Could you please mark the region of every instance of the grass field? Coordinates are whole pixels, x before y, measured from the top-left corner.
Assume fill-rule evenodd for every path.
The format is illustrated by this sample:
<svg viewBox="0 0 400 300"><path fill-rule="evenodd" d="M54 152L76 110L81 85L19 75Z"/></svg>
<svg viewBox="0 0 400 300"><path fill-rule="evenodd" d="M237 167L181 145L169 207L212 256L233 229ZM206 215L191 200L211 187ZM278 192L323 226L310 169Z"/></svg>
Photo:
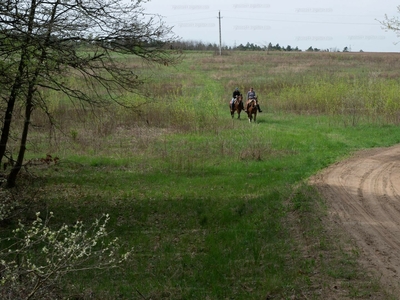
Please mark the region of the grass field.
<svg viewBox="0 0 400 300"><path fill-rule="evenodd" d="M135 60L126 61L148 78L143 89L153 95L147 98L127 94L125 101L140 106L141 112L112 106L102 109L82 111L61 98L55 98L51 110L57 121L56 128L47 124L43 115L36 111L27 154L31 160L50 154L61 158L57 165L33 167L21 175L21 182L28 181L32 187L25 192L37 209L43 212L53 211L56 216L54 226L79 220L89 223L106 212L111 215L110 231L122 241L124 249L134 248L132 259L119 268L100 273L90 272L79 273L65 281L68 288L83 299L364 299L396 299L357 264L358 250L342 232L327 229L324 221L326 210L325 203L307 183L307 179L322 169L350 155L359 149L389 146L400 142L398 127L400 120L400 72L396 66L400 59L400 54L368 53L288 53L234 52L224 56L216 56L211 52L188 52L178 66L151 69ZM235 86L245 93L250 87L254 87L263 110L256 123L250 125L243 113L241 120L231 119L228 103Z"/></svg>

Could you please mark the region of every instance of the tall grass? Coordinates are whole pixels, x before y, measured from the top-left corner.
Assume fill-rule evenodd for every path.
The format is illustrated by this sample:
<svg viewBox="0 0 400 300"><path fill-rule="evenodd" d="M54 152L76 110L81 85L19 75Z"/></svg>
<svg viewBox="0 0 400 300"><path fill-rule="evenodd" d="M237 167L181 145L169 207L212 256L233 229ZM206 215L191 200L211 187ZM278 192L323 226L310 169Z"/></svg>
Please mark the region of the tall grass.
<svg viewBox="0 0 400 300"><path fill-rule="evenodd" d="M278 109L298 113L328 114L334 116L350 116L354 119L351 125L356 125L356 120L365 119L369 122L384 122L387 124L398 124L400 113L398 104L400 99L399 92L400 92L398 80L377 78L372 75L369 77L349 80L348 78L333 78L329 80L315 78L314 81L302 86L294 86L284 89L276 100L275 104Z"/></svg>
<svg viewBox="0 0 400 300"><path fill-rule="evenodd" d="M363 121L378 124L398 124L400 115L399 106L400 89L399 74L395 64L400 58L397 54L359 53L249 53L233 52L226 56L215 56L210 53L194 53L188 52L180 65L169 67L160 67L154 70L136 60L129 62L135 71L146 78L141 95L127 95L120 100L124 105L136 107L130 111L117 106L98 109L92 117L92 110L79 112L80 106L76 104L72 111L68 99L56 98L53 92L47 96L50 100L49 109L59 123L55 124L64 132L71 131L63 127L71 127L71 123L83 123L86 130L102 131L107 134L108 129L126 125L147 124L152 127L173 129L173 131L217 131L222 127L235 125L218 121L228 113L228 105L233 89L238 86L244 95L250 87L254 87L262 106L269 112L277 113L284 112L299 114L320 114L329 115L342 124L354 126ZM46 117L37 112L33 119L41 129L45 126ZM97 129L87 128L93 125L97 124Z"/></svg>
<svg viewBox="0 0 400 300"><path fill-rule="evenodd" d="M255 53L241 53L234 52L227 56L196 56L189 53L184 63L175 70L165 70L171 77L180 77L179 89L181 93L175 97L174 103L182 109L182 102L188 103L200 111L207 111L207 115L211 115L211 108L223 110L229 99L231 93L236 86L245 94L250 87L254 87L262 103L272 112L286 112L304 114L327 114L342 118L342 122L347 125L355 125L362 120L379 124L399 124L399 107L395 104L399 102L399 72L396 68L396 64L400 58L398 54L360 53L297 53L269 54L265 52ZM154 90L160 93L155 96L162 99L162 87L167 83L159 82L154 84ZM190 70L189 76L182 76L186 70ZM169 81L167 85L172 86L173 82ZM196 102L203 103L196 106Z"/></svg>

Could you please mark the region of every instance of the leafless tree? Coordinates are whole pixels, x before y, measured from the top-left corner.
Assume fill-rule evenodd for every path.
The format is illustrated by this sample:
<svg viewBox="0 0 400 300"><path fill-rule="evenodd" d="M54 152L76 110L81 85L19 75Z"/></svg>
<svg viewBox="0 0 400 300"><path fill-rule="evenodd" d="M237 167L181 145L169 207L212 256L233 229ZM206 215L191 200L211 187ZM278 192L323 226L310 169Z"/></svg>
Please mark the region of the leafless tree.
<svg viewBox="0 0 400 300"><path fill-rule="evenodd" d="M390 17L387 15L385 15L385 17L383 21L378 21L381 23L382 27L385 31L393 31L396 33L397 37L400 37L400 21L399 17ZM398 6L397 7L397 13L400 13L400 5ZM400 42L400 41L397 41L396 44Z"/></svg>
<svg viewBox="0 0 400 300"><path fill-rule="evenodd" d="M117 101L122 91L136 92L143 81L131 68L115 59L115 53L138 56L149 62L164 65L174 63L177 58L165 45L176 40L170 28L156 15L149 16L145 12L140 0L1 0L0 6L0 95L4 109L0 141L0 163L5 157L10 134L10 130L16 105L22 105L24 109L24 122L18 156L7 180L7 186L11 187L15 185L17 176L23 163L32 111L37 108L46 109L47 105L41 91L49 89L66 94L70 99L82 101L92 106L100 105L106 101ZM65 80L65 76L78 78L82 85L79 89L70 84L71 80Z"/></svg>

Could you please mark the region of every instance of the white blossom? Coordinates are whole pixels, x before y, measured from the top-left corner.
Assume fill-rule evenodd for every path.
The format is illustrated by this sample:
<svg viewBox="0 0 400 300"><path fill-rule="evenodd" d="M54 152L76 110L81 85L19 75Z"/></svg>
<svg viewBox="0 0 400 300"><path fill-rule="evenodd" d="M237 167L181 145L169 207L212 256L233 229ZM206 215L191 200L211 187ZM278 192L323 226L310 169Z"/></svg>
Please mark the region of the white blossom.
<svg viewBox="0 0 400 300"><path fill-rule="evenodd" d="M81 221L76 222L73 226L63 225L58 229L54 229L49 226L49 222L54 216L52 212L43 220L38 212L31 226L24 226L20 221L18 228L13 231L14 236L8 239L14 243L6 249L0 249L0 263L2 270L0 281L0 288L4 287L16 294L20 290L26 291L30 289L32 293L38 293L46 286L57 284L62 277L68 273L91 269L104 269L113 268L127 260L132 252L131 250L119 256L120 248L117 238L109 240L106 226L111 217L107 214L94 221L87 229ZM14 261L15 257L18 257L18 262ZM0 243L4 240L0 239Z"/></svg>

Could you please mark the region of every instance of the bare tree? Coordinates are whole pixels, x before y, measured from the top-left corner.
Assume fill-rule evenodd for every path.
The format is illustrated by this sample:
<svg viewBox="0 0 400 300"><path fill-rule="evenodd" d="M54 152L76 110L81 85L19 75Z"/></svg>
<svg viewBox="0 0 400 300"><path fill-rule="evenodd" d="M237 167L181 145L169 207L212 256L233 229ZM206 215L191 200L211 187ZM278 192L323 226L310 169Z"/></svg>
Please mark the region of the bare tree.
<svg viewBox="0 0 400 300"><path fill-rule="evenodd" d="M387 15L385 15L385 17L383 21L378 21L381 23L382 27L385 31L393 31L396 33L397 37L400 37L400 21L398 17L390 17ZM400 13L400 5L398 6L397 7L397 12ZM399 40L396 44L400 42Z"/></svg>
<svg viewBox="0 0 400 300"><path fill-rule="evenodd" d="M65 94L71 99L82 101L92 106L100 105L106 101L118 101L118 96L124 91L136 92L142 82L135 71L115 59L115 53L139 56L149 62L167 65L175 62L176 57L163 45L176 40L170 28L156 16L145 15L141 0L1 0L0 8L0 94L4 107L4 113L0 141L0 163L5 157L16 103L25 106L24 123L20 141L18 157L7 179L7 187L15 186L16 176L22 168L32 111L37 108L47 109L47 103L40 91L50 89ZM78 78L82 86L77 88L70 84L71 80L65 80L65 76Z"/></svg>

